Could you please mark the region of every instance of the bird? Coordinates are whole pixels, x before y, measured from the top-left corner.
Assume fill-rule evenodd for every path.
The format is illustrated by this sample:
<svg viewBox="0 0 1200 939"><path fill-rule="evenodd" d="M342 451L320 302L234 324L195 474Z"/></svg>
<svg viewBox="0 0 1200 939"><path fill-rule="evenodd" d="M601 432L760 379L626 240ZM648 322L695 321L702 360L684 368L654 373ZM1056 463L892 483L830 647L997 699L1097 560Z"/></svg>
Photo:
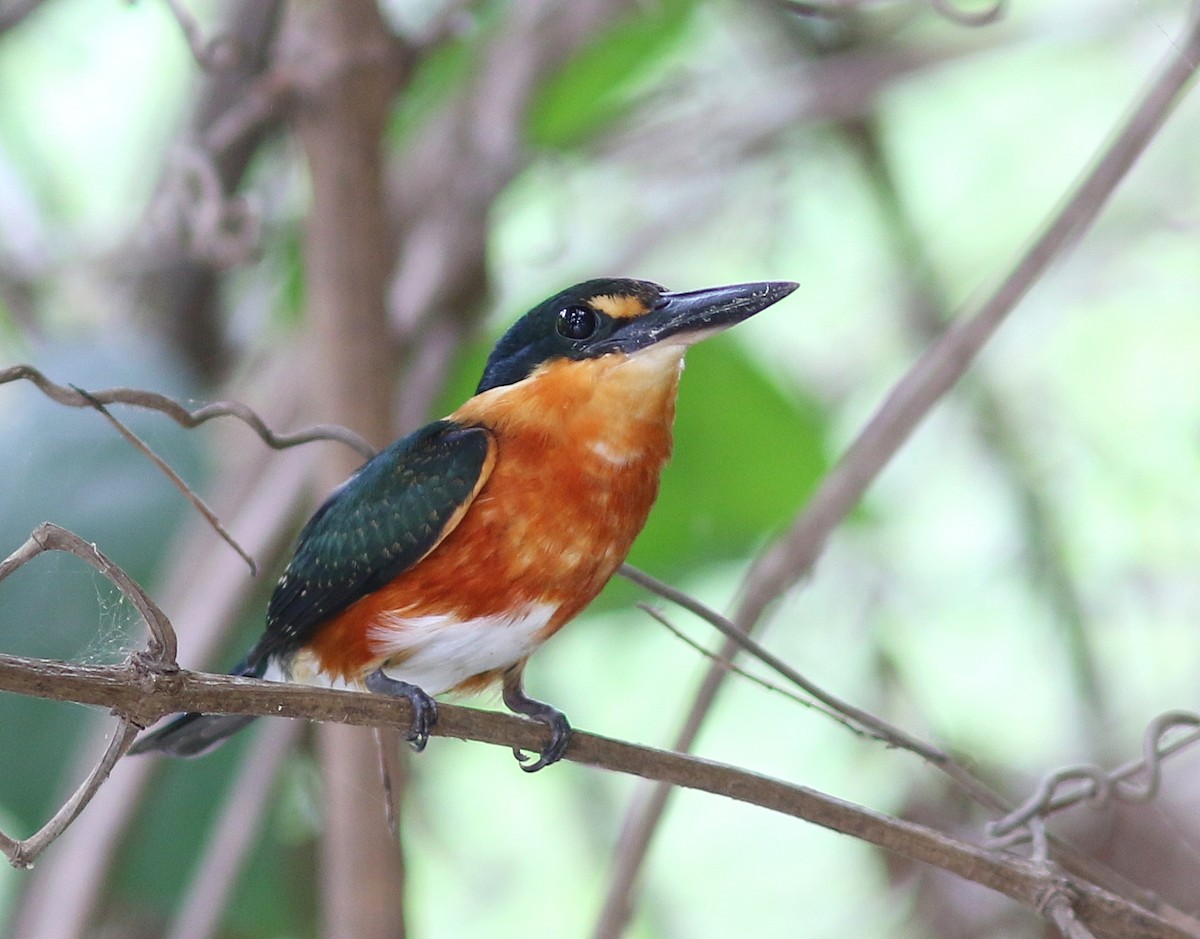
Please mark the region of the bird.
<svg viewBox="0 0 1200 939"><path fill-rule="evenodd" d="M523 769L531 773L559 761L568 747L572 727L563 712L525 693L523 675L531 654L590 603L623 563L657 496L661 471L670 457L677 393L687 347L751 317L792 293L798 284L773 280L673 293L650 281L599 277L560 291L525 314L504 333L490 353L474 395L451 414L401 438L369 460L330 494L308 521L268 603L263 635L231 674L362 690L405 698L413 711L407 741L419 752L437 719L436 695L499 690L508 710L548 726L548 740L536 757L514 749ZM255 719L251 716L187 713L142 737L130 752L190 756L206 753Z"/></svg>

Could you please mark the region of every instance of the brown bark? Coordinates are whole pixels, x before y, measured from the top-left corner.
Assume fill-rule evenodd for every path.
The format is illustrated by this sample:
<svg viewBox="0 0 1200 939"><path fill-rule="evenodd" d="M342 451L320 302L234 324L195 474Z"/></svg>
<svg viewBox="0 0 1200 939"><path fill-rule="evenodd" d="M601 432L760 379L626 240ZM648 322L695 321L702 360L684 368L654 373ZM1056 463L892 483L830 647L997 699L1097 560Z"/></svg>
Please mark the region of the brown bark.
<svg viewBox="0 0 1200 939"><path fill-rule="evenodd" d="M312 200L305 249L311 333L317 346L316 404L322 418L352 426L378 447L390 437L390 402L398 355L387 326L385 296L393 255L385 212L382 139L391 102L401 75L397 50L374 3L366 0L330 0L302 8L297 42L313 57L310 68L317 78L297 111L297 129L309 162ZM370 729L328 726L320 729L320 751L325 778L327 811L322 849L324 934L331 939L393 939L404 935L403 901L404 865L398 842L392 837L384 816L385 797L377 769L376 746ZM325 466L325 483L336 484L355 468L358 460L334 451Z"/></svg>

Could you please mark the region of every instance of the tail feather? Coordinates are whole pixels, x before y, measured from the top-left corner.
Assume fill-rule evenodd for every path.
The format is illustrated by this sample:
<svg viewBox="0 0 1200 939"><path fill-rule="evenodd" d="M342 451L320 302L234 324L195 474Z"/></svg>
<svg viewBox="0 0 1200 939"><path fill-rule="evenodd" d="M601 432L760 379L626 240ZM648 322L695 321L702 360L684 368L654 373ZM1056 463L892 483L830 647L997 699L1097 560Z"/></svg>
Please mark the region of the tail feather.
<svg viewBox="0 0 1200 939"><path fill-rule="evenodd" d="M193 757L205 754L254 721L256 715L206 714L191 712L183 714L164 726L140 738L127 752L131 755L158 752L177 757ZM230 672L232 676L261 678L266 669L266 657L252 654Z"/></svg>
<svg viewBox="0 0 1200 939"><path fill-rule="evenodd" d="M139 739L127 753L134 755L150 752L158 752L177 757L193 757L205 754L256 719L253 715L213 715L190 712L182 715L163 727Z"/></svg>

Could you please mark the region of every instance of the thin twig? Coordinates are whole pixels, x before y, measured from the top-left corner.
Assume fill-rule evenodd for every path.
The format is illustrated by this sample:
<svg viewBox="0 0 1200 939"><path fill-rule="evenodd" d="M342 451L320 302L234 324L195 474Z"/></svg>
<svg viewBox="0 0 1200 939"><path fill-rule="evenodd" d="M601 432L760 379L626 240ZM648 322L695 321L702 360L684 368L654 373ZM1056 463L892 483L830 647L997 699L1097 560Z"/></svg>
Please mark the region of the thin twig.
<svg viewBox="0 0 1200 939"><path fill-rule="evenodd" d="M1042 819L1083 802L1096 808L1113 801L1146 802L1156 797L1161 783L1163 761L1168 756L1200 741L1200 714L1175 710L1159 715L1149 723L1143 735L1143 758L1110 771L1091 765L1067 767L1049 774L1025 803L1004 817L989 825L989 833L1005 846L1028 837L1028 832L1019 832L1034 819ZM1181 728L1192 728L1168 744L1163 743L1165 736ZM1146 781L1140 786L1131 782L1137 776L1144 776ZM1004 837L1015 833L1018 838L1008 839Z"/></svg>
<svg viewBox="0 0 1200 939"><path fill-rule="evenodd" d="M89 929L98 908L102 907L119 846L124 843L150 781L151 762L130 761L110 778L90 807L65 833L52 851L44 855L28 880L17 915L9 924L9 934L27 939L83 939L94 931ZM212 663L230 626L258 588L244 573L242 562L232 552L212 551L207 526L195 525L184 534L183 542L172 549L169 571L161 583L162 606L188 627L179 653L192 663ZM313 453L309 451L271 459L267 448L251 447L237 452L237 459L224 462L214 483L233 529L246 532L247 548L272 569L288 545L299 512L310 507ZM301 397L295 391L301 379L289 367L280 372L277 366L258 373L270 383L263 396L274 402L272 420L279 422L297 408ZM253 481L249 491L239 491L246 481Z"/></svg>
<svg viewBox="0 0 1200 939"><path fill-rule="evenodd" d="M1049 919L1064 939L1095 939L1094 934L1080 922L1075 912L1073 895L1066 885L1059 883L1051 883L1037 898L1035 907L1045 918Z"/></svg>
<svg viewBox="0 0 1200 939"><path fill-rule="evenodd" d="M385 822L393 837L399 839L401 835L401 802L405 780L403 761L404 755L400 747L400 736L382 727L375 727L374 733L380 780L383 789Z"/></svg>
<svg viewBox="0 0 1200 939"><path fill-rule="evenodd" d="M127 717L120 717L119 725L100 760L71 796L35 834L25 839L14 839L0 831L0 850L15 868L30 868L41 853L61 835L87 805L109 776L118 759L124 754L140 731L140 727Z"/></svg>
<svg viewBox="0 0 1200 939"><path fill-rule="evenodd" d="M739 632L733 623L694 598L627 564L621 568L621 575L688 610L724 634L731 645L746 652L825 705L824 712L855 732L917 755L947 777L977 804L992 813L1018 814L1008 801L963 765L935 745L914 736L871 713L849 704L811 682L747 635ZM1140 888L1087 855L1041 831L1042 853L1047 855L1052 842L1055 860L1077 875L1157 909L1165 915L1168 909ZM1161 738L1177 727L1191 722L1190 715L1170 711L1151 724L1144 747L1145 754L1158 753L1157 761L1148 757L1115 770L1109 778L1124 781L1143 772L1150 765L1200 739L1200 729L1162 746ZM646 852L651 828L634 828L657 802L667 791L659 788L631 813L619 842L623 850L616 863L613 884L622 884L631 892L636 866L632 862L635 854ZM605 936L628 911L614 904L629 893L610 889L610 900L596 932ZM1086 792L1066 794L1058 790L1049 792L1045 814L1050 814L1088 797ZM1029 830L1000 838L1016 825L1000 831L989 825L992 846L1007 848L1030 839ZM729 657L703 651L719 664L721 674L739 670L729 662ZM1158 769L1156 764L1144 791L1157 791ZM1039 818L1039 811L1027 811L1022 819Z"/></svg>
<svg viewBox="0 0 1200 939"><path fill-rule="evenodd" d="M0 564L0 582L24 564L46 551L59 551L72 554L91 566L111 582L134 606L145 623L150 634L150 643L143 655L147 662L165 668L172 668L176 666L177 640L173 626L162 611L141 586L93 544L85 541L73 532L51 523L43 523L31 535L27 541Z"/></svg>
<svg viewBox="0 0 1200 939"><path fill-rule="evenodd" d="M619 569L622 576L691 612L714 627L739 648L761 662L823 705L821 711L840 720L844 719L858 732L914 753L942 770L954 761L940 749L907 733L901 729L821 688L753 639L728 619L694 598L626 563ZM719 664L729 659L717 653L714 660Z"/></svg>
<svg viewBox="0 0 1200 939"><path fill-rule="evenodd" d="M697 653L724 670L748 681L771 693L780 695L806 708L815 710L838 723L856 735L886 742L882 736L873 733L851 721L826 705L769 681L742 668L729 659L720 657L691 638L675 625L662 611L647 603L639 602L636 606L647 614L679 640Z"/></svg>
<svg viewBox="0 0 1200 939"><path fill-rule="evenodd" d="M0 582L30 560L47 551L62 551L80 558L109 580L137 610L147 627L149 638L147 649L133 656L126 668L134 672L152 669L167 675L176 669L176 635L171 623L145 591L122 569L105 556L99 549L68 530L45 522L35 530L27 541L0 564ZM0 831L0 849L15 867L30 867L40 854L67 829L107 779L119 757L129 748L142 725L127 713L115 712L120 723L100 760L72 795L35 834L25 839L15 839Z"/></svg>
<svg viewBox="0 0 1200 939"><path fill-rule="evenodd" d="M255 561L227 530L215 513L195 491L179 476L177 472L144 441L126 425L115 417L104 405L91 394L75 385L70 386L81 395L102 415L113 425L125 440L146 457L160 470L185 497L225 542L246 561L252 575L257 575L257 565Z"/></svg>
<svg viewBox="0 0 1200 939"><path fill-rule="evenodd" d="M95 407L92 399L106 405L124 404L162 413L184 428L191 429L217 417L233 417L245 424L273 449L282 449L318 440L336 441L353 449L367 460L377 452L363 437L347 428L331 424L320 424L292 433L282 434L272 431L253 409L240 402L228 401L213 402L191 411L170 397L154 392L128 388L115 388L90 392L87 398L73 388L55 383L34 367L25 363L0 369L0 384L21 380L29 381L56 403L74 407Z"/></svg>

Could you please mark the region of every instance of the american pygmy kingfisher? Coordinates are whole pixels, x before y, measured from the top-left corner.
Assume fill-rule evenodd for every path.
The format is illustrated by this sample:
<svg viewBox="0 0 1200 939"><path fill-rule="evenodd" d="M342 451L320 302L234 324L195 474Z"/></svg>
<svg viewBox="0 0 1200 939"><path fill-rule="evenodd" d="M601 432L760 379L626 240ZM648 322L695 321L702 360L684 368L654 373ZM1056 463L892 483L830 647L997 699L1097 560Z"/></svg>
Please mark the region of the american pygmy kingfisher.
<svg viewBox="0 0 1200 939"><path fill-rule="evenodd" d="M623 562L657 495L660 473L670 454L677 388L687 347L757 313L794 291L796 284L766 281L675 294L646 281L598 278L561 291L519 319L495 345L474 396L452 414L392 443L335 490L308 522L269 603L264 634L233 674L351 687L403 697L411 703L414 720L407 740L421 750L437 717L435 694L479 691L499 683L506 707L549 726L549 741L533 764L518 751L524 769L532 772L558 760L567 748L571 726L562 712L525 694L522 674L529 656L594 598ZM251 716L187 714L138 741L132 752L158 751L177 756L198 756L250 722Z"/></svg>

